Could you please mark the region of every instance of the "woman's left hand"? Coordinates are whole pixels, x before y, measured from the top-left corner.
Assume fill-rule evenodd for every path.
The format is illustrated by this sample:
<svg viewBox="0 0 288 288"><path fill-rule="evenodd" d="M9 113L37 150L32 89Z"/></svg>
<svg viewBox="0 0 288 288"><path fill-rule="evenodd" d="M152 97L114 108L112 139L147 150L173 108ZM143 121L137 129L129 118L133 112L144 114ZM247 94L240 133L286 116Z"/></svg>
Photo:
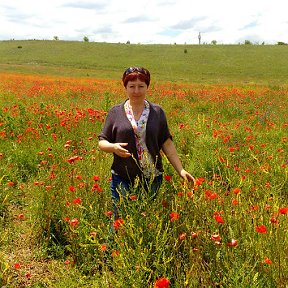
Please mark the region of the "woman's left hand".
<svg viewBox="0 0 288 288"><path fill-rule="evenodd" d="M180 176L186 181L195 183L195 179L190 173L183 169L180 171Z"/></svg>

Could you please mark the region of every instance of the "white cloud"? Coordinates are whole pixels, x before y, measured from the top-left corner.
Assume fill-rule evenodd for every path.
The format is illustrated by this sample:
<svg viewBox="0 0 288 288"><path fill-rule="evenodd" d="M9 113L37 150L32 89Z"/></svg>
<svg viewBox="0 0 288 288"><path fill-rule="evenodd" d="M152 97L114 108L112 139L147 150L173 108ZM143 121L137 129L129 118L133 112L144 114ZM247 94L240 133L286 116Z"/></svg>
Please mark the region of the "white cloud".
<svg viewBox="0 0 288 288"><path fill-rule="evenodd" d="M82 1L70 0L25 0L2 0L0 4L0 27L0 40L17 39L52 39L56 36L63 40L82 40L84 36L88 36L91 41L120 42L124 43L128 40L132 43L183 43L194 44L198 43L198 33L201 32L203 42L209 43L215 39L218 43L231 44L242 42L247 39L253 42L262 42L274 44L278 41L288 42L288 22L286 14L285 0L243 0L239 1L223 0L145 0L139 1L121 0L86 0Z"/></svg>

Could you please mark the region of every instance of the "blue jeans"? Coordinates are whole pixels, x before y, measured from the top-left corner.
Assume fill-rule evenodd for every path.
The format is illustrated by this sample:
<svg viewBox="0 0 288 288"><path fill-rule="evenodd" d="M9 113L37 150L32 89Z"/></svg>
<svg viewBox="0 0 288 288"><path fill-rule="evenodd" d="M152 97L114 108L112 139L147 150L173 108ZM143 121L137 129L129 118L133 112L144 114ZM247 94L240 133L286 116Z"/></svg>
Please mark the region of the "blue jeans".
<svg viewBox="0 0 288 288"><path fill-rule="evenodd" d="M121 199L123 199L125 203L131 192L133 192L133 183L130 181L118 175L116 175L112 173L111 189L112 195L112 199L115 219L118 215L117 207L121 201ZM138 187L136 188L136 192L141 192L141 188L145 190L149 199L154 200L161 185L163 181L163 175L160 175L155 177L153 181L149 179L145 179L139 183ZM137 195L137 198L141 198L141 195Z"/></svg>

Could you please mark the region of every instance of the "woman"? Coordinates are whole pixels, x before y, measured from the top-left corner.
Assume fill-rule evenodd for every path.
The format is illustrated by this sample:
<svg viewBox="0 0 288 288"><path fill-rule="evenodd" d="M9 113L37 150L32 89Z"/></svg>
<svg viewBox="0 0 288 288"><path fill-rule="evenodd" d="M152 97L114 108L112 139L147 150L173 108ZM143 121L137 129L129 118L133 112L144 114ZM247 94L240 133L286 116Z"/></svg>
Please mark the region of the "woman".
<svg viewBox="0 0 288 288"><path fill-rule="evenodd" d="M162 182L163 178L163 166L160 151L163 151L174 168L183 179L187 181L194 181L194 177L183 168L172 140L171 136L163 109L158 105L150 102L146 100L146 93L150 83L150 72L146 69L142 67L129 67L124 73L122 79L128 99L122 103L113 107L108 114L102 132L99 136L99 148L104 151L109 153L113 153L114 159L112 166L112 180L111 184L112 198L115 205L121 196L126 197L129 190L133 189L136 178L140 179L135 183L140 183L143 188L154 197Z"/></svg>

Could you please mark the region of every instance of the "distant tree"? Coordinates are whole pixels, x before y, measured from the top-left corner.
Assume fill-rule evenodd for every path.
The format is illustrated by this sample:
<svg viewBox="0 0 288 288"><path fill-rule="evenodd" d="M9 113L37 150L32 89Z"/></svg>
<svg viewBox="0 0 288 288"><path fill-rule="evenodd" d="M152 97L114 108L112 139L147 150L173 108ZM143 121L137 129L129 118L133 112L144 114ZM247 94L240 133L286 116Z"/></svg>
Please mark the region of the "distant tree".
<svg viewBox="0 0 288 288"><path fill-rule="evenodd" d="M89 42L89 38L86 36L84 36L83 39L84 42Z"/></svg>
<svg viewBox="0 0 288 288"><path fill-rule="evenodd" d="M54 36L53 39L57 41L58 39L59 41L59 37L58 36Z"/></svg>
<svg viewBox="0 0 288 288"><path fill-rule="evenodd" d="M216 45L217 43L217 41L216 40L212 40L211 43L212 45Z"/></svg>
<svg viewBox="0 0 288 288"><path fill-rule="evenodd" d="M277 45L287 45L287 43L280 41L281 42L277 42Z"/></svg>
<svg viewBox="0 0 288 288"><path fill-rule="evenodd" d="M130 43L129 39L126 43L126 44L130 44Z"/></svg>
<svg viewBox="0 0 288 288"><path fill-rule="evenodd" d="M245 40L244 44L247 45L252 45L252 42L249 40Z"/></svg>

